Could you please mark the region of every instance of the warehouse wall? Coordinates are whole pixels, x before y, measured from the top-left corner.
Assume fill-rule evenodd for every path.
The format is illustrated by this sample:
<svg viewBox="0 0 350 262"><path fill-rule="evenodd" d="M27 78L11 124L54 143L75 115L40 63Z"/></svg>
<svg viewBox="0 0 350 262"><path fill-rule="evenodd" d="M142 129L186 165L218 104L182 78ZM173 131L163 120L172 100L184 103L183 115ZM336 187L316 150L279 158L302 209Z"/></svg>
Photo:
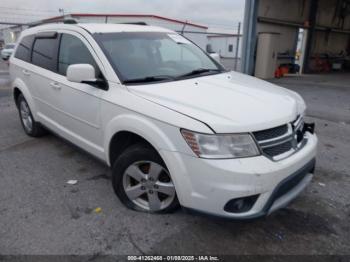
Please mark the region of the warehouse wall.
<svg viewBox="0 0 350 262"><path fill-rule="evenodd" d="M288 21L298 22L303 23L307 18L309 11L307 7L303 7L304 2L306 2L305 6L309 6L308 5L309 0L260 0L259 5L258 16L267 17Z"/></svg>
<svg viewBox="0 0 350 262"><path fill-rule="evenodd" d="M308 12L309 0L297 0L293 1L287 0L260 0L258 15L258 17L271 18L303 25L308 19ZM323 54L336 55L347 50L350 37L349 34L340 33L323 30L316 30L315 33L311 51L312 56ZM336 6L338 2L337 0L319 0L319 4L316 21L317 28L324 27L333 28L337 29L350 30L350 19L345 19L343 28L340 19L335 16ZM293 53L297 39L298 27L294 27L262 23L258 23L257 28L257 32L276 32L280 33L280 37L278 45L278 52L282 53L287 52ZM278 64L285 62L279 59Z"/></svg>
<svg viewBox="0 0 350 262"><path fill-rule="evenodd" d="M340 22L338 18L334 19L334 15L336 7L336 5L338 1L336 0L319 0L319 6L317 16L317 25L321 26L336 27L340 27ZM345 20L344 29L350 30L350 21L349 17Z"/></svg>
<svg viewBox="0 0 350 262"><path fill-rule="evenodd" d="M324 31L316 31L315 34L315 38L313 42L313 46L312 53L314 55L316 55L320 53L327 53L335 55L341 53L339 52L344 52L347 50L350 37L349 35L337 33L328 33Z"/></svg>
<svg viewBox="0 0 350 262"><path fill-rule="evenodd" d="M307 0L260 0L259 3L258 14L258 18L264 18L285 21L294 23L303 24L306 19L308 15L308 10L307 5L303 6L304 3L309 1ZM259 22L257 25L257 33L262 32L268 32L279 33L279 39L277 47L277 52L292 56L295 54L299 28L296 26L294 27L269 23ZM291 59L283 59L279 58L277 61L277 65L293 62Z"/></svg>
<svg viewBox="0 0 350 262"><path fill-rule="evenodd" d="M320 31L316 31L315 36L313 43L312 54L324 53L328 53L337 54L343 51L347 50L350 38L350 34L345 34L334 32ZM316 22L318 26L329 27L346 30L350 30L350 19L348 18L344 20L344 25L342 29L342 25L341 20L335 16L337 0L319 0L319 5Z"/></svg>
<svg viewBox="0 0 350 262"><path fill-rule="evenodd" d="M297 41L299 27L307 29L308 37L312 35L312 31L308 30L310 25L310 6L313 0L246 0L250 9L257 7L257 13L256 17L249 12L245 12L245 22L251 23L253 29L248 29L246 34L250 38L245 42L254 44L245 47L250 50L243 50L245 59L243 67L246 73L251 74L254 63L252 59L254 56L255 45L259 32L268 32L279 33L280 37L278 41L277 51L280 53L288 52L292 54L294 52ZM309 47L310 54L305 50L304 54L308 54L311 59L315 57L323 57L325 63L331 63L340 57L336 56L342 53L349 56L350 48L350 14L346 17L344 23L339 18L339 13L336 12L339 8L342 1L338 0L319 0L316 16L316 27L312 37L313 41ZM278 65L287 61L279 59ZM344 56L339 58L346 61L346 57ZM247 34L253 31L253 35ZM350 62L344 62L345 64Z"/></svg>

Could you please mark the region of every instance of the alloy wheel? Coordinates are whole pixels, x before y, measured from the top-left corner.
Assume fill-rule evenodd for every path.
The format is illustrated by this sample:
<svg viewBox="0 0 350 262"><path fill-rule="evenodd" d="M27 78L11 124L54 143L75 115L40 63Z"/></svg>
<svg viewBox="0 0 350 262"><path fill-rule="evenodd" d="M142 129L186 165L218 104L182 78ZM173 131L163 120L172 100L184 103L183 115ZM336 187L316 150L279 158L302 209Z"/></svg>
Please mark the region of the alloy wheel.
<svg viewBox="0 0 350 262"><path fill-rule="evenodd" d="M27 105L26 101L22 100L20 103L20 113L21 117L24 127L25 128L27 132L31 132L33 128L33 121L28 104Z"/></svg>
<svg viewBox="0 0 350 262"><path fill-rule="evenodd" d="M169 172L162 166L152 161L139 161L130 165L125 171L123 175L123 186L127 196L134 204L146 211L160 211L170 206L176 196L175 187L171 179Z"/></svg>

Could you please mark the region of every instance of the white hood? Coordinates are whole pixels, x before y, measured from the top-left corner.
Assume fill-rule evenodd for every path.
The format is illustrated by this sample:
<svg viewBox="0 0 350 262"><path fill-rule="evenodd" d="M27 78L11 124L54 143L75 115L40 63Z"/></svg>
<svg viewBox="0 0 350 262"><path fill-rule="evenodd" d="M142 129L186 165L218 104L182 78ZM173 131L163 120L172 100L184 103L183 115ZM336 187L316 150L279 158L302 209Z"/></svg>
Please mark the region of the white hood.
<svg viewBox="0 0 350 262"><path fill-rule="evenodd" d="M303 99L296 93L250 76L233 72L221 74L201 77L179 81L142 85L128 86L128 89L135 94L158 104L206 123L217 133L250 132L269 128L284 124L293 121L298 114L302 114L306 108Z"/></svg>

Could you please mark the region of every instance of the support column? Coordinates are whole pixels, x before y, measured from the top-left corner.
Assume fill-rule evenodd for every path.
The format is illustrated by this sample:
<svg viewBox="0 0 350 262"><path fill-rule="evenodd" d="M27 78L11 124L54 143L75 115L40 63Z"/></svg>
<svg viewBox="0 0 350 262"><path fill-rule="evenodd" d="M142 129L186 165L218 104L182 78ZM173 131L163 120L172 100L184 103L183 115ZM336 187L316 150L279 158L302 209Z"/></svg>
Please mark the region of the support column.
<svg viewBox="0 0 350 262"><path fill-rule="evenodd" d="M245 10L243 26L243 30L242 53L242 62L241 71L247 74L252 75L254 71L254 57L256 45L257 33L256 35L257 19L259 3L259 0L245 0Z"/></svg>
<svg viewBox="0 0 350 262"><path fill-rule="evenodd" d="M316 22L318 7L318 0L310 0L309 13L308 20L309 26L308 30L306 47L305 52L305 56L303 69L304 73L309 73L311 72L310 67L310 59L312 55L312 51L313 47L315 32Z"/></svg>

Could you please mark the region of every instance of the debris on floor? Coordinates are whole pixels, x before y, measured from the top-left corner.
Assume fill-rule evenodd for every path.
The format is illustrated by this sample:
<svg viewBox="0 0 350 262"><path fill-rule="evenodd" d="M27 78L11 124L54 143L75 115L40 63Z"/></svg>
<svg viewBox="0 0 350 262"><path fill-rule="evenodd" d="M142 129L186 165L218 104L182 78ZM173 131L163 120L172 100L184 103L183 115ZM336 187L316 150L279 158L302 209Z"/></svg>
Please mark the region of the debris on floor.
<svg viewBox="0 0 350 262"><path fill-rule="evenodd" d="M97 213L97 214L102 212L102 208L98 207L94 209L94 212Z"/></svg>
<svg viewBox="0 0 350 262"><path fill-rule="evenodd" d="M324 187L326 186L326 184L319 182L319 184L318 182L319 186Z"/></svg>
<svg viewBox="0 0 350 262"><path fill-rule="evenodd" d="M276 238L280 240L281 242L284 238L284 237L282 233L280 232L274 234Z"/></svg>
<svg viewBox="0 0 350 262"><path fill-rule="evenodd" d="M72 185L73 185L77 184L78 180L69 180L68 179L67 184Z"/></svg>

